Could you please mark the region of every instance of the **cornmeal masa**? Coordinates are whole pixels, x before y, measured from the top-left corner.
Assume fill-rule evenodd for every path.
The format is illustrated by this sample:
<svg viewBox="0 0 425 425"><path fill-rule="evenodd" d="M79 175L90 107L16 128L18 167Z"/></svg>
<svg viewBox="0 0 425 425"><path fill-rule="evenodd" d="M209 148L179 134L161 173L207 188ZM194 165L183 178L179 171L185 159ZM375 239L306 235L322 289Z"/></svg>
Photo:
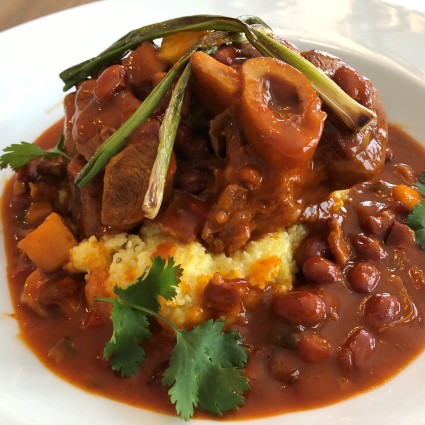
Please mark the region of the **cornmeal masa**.
<svg viewBox="0 0 425 425"><path fill-rule="evenodd" d="M125 288L141 275L151 263L151 258L156 255L172 255L176 263L182 265L183 273L176 298L171 301L161 300L161 313L173 320L178 326L187 327L201 322L207 318L201 300L204 289L215 273L219 273L225 279L246 279L248 286L261 291L273 286L275 291L286 292L292 288L292 282L296 269L293 255L305 233L304 227L300 225L265 236L258 240L249 242L246 247L230 255L209 253L201 243L195 242L185 244L162 232L158 225L144 225L139 235L122 233L114 236L105 236L99 240L93 237L83 241L71 251L71 258L68 270L86 273L87 286L96 284L102 275L105 293L111 295L115 286Z"/></svg>

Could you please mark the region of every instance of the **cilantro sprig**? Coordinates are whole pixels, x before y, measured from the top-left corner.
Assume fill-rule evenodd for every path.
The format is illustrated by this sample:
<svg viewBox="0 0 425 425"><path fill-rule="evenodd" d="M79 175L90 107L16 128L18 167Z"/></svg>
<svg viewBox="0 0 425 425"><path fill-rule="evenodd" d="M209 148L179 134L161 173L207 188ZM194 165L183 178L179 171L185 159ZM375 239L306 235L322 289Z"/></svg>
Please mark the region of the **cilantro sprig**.
<svg viewBox="0 0 425 425"><path fill-rule="evenodd" d="M416 243L420 245L425 252L425 198L419 203L419 204L415 206L411 213L407 216L407 224L415 233L415 239ZM422 196L425 196L425 172L421 174L421 175L417 183L417 187Z"/></svg>
<svg viewBox="0 0 425 425"><path fill-rule="evenodd" d="M175 297L182 270L180 266L176 266L172 257L166 261L160 257L154 257L151 266L127 289L113 288L117 298L96 298L97 301L113 303L111 318L113 325L113 335L105 346L103 355L110 363L113 370L120 372L122 377L128 377L136 374L147 356L141 344L151 337L148 316L152 316L165 322L176 333L176 344L171 354L170 363L163 376L162 384L169 387L169 394L178 414L186 421L193 416L195 408L217 414L236 408L244 403L243 393L249 389L248 379L243 374L243 368L247 360L247 354L241 343L241 336L235 331L223 332L224 322L209 320L190 330L179 329L174 323L158 312L160 306L158 302L159 295L169 301Z"/></svg>
<svg viewBox="0 0 425 425"><path fill-rule="evenodd" d="M417 185L418 189L421 194L421 195L425 197L425 172L423 172L419 178Z"/></svg>
<svg viewBox="0 0 425 425"><path fill-rule="evenodd" d="M53 149L45 150L35 144L23 141L20 143L13 144L3 149L4 154L0 156L0 169L6 168L9 166L15 171L16 171L35 160L43 157L47 159L53 158L58 156L62 156L68 159L70 159L68 155L62 151L64 140L63 134L58 143Z"/></svg>

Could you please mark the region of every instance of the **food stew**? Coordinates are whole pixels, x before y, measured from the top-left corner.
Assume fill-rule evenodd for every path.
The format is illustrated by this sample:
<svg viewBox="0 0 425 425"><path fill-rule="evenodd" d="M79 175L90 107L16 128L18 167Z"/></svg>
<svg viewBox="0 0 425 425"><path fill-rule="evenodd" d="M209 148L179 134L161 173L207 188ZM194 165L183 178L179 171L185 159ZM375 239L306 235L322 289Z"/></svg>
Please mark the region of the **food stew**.
<svg viewBox="0 0 425 425"><path fill-rule="evenodd" d="M207 319L228 319L232 329L238 331L249 358L243 374L250 382L243 406L230 410L226 417L233 419L261 417L327 405L383 384L415 358L425 347L425 274L425 253L415 241L415 233L407 224L407 218L423 198L416 186L425 164L425 149L397 126L387 124L385 113L372 83L336 57L317 51L303 52L303 57L320 68L352 97L378 115L369 129L349 130L321 100L307 80L292 67L261 55L249 44L228 44L217 49L212 56L197 51L191 58L193 76L186 97L166 179L163 206L154 221L167 234L184 243L199 241L211 252L230 256L251 241L293 225L303 226L304 234L293 253L296 270L290 291L276 291L271 280L261 288L251 286L248 278L214 275L203 288L200 304ZM84 275L66 268L68 250L89 236L104 237L122 232L133 233L148 220L141 209L159 142L159 130L170 96L170 92L149 118L131 135L127 145L82 189L73 182L103 141L120 128L170 69L169 61L155 44L146 41L123 59L80 83L65 99L65 118L49 129L35 143L45 149L53 148L64 132L64 150L69 157L39 158L20 168L6 185L2 207L10 289L23 339L49 369L81 388L125 403L171 414L175 411L162 381L176 338L162 322L150 319L151 338L143 343L147 356L139 372L125 379L112 370L103 350L112 333L110 309L87 295L106 296L101 283L88 291ZM61 233L66 260L35 259L30 238L48 220L71 233ZM293 134L290 146L273 133L273 124L291 136L287 122L296 121L301 136ZM157 255L172 256L173 248L162 246ZM278 39L297 53L296 47Z"/></svg>

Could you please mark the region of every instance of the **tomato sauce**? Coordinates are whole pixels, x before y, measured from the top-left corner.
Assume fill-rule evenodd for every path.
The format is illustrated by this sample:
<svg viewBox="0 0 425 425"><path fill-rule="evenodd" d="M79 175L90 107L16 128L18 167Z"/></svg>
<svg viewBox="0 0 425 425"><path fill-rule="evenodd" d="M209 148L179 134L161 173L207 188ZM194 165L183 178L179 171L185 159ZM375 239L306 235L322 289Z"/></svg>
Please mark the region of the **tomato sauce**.
<svg viewBox="0 0 425 425"><path fill-rule="evenodd" d="M373 181L355 186L349 193L348 200L338 216L330 216L316 223L313 212L307 218L309 234L296 255L300 271L294 281L295 301L285 298L276 303L270 291L265 291L256 307L247 313L247 325L237 325L249 354L246 371L251 387L243 407L224 416L230 419L246 419L323 406L345 399L384 383L401 370L423 350L425 345L425 327L423 321L425 310L425 254L414 242L412 234L404 224L410 210L392 195L393 185L413 186L425 165L425 150L397 127L391 125L389 146L385 168ZM94 393L133 405L164 413L175 414L165 388L161 384L162 374L175 341L153 322L153 337L145 346L147 357L141 371L131 378L121 379L102 358L103 347L112 334L111 323L87 308L83 294L83 280L81 276L74 277L81 290L73 297L71 313L53 312L47 318L38 316L20 302L23 283L33 268L16 247L17 236L25 232L19 204L14 193L14 177L5 188L2 204L10 290L23 339L47 368L72 384ZM44 146L54 145L63 128L63 123L58 123L37 141ZM298 323L293 318L300 299L314 301L313 309L301 311L305 322ZM347 249L345 262L339 262L338 255L344 255L344 249L338 250L341 233ZM333 241L334 250L329 250L330 237ZM334 277L323 284L329 274Z"/></svg>

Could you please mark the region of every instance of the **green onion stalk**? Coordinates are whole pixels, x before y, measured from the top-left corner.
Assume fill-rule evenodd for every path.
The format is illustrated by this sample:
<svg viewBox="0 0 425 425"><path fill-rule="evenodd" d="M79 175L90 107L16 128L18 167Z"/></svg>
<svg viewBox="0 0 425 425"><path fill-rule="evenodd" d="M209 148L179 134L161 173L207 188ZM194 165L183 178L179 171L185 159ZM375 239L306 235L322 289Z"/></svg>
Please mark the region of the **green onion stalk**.
<svg viewBox="0 0 425 425"><path fill-rule="evenodd" d="M185 52L127 121L101 145L75 179L77 186L81 188L94 178L105 166L113 156L125 146L127 139L138 126L148 119L174 82L177 77L181 75L175 87L160 130L160 141L156 160L151 173L149 185L144 201L143 208L147 218L154 218L159 210L162 200L166 177L176 133L180 120L180 114L186 86L190 78L190 70L189 59L195 51L202 50L209 54L221 45L232 42L249 41L260 53L286 62L295 67L307 77L326 105L353 131L362 131L376 119L376 114L358 103L347 94L321 70L295 52L275 40L269 26L256 16L242 16L237 19L223 16L209 15L197 15L168 20L139 28L126 34L97 56L63 71L60 75L64 83L65 91L80 81L97 75L103 68L119 61L143 42L153 40L182 31L211 31Z"/></svg>

